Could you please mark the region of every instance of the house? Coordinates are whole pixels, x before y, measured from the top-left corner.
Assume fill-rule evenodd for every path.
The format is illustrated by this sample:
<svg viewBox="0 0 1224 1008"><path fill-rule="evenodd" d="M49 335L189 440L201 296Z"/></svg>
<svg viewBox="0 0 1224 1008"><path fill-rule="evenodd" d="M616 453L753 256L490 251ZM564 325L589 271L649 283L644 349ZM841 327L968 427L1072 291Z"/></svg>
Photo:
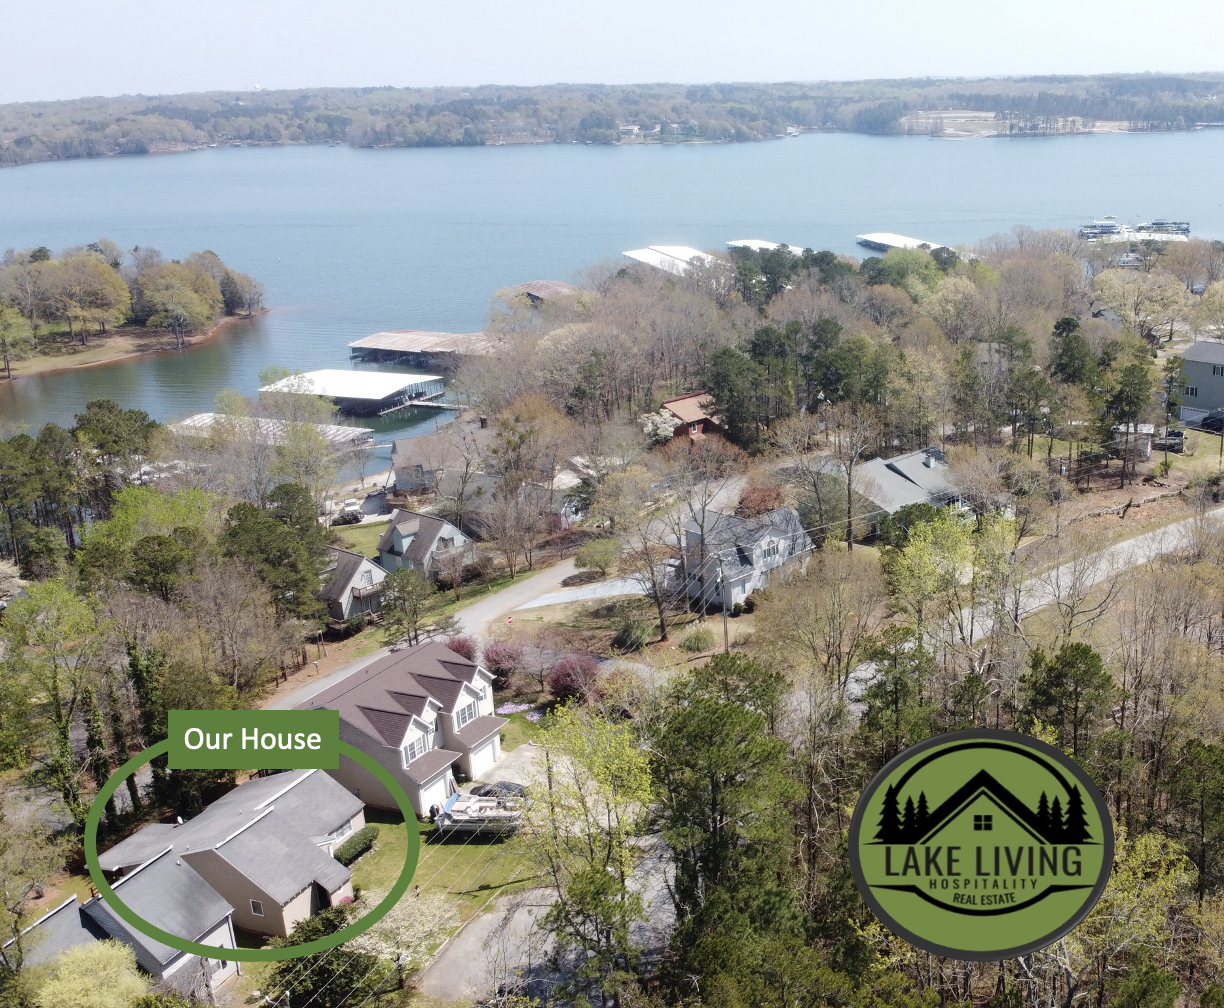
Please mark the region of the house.
<svg viewBox="0 0 1224 1008"><path fill-rule="evenodd" d="M232 916L234 907L168 845L113 884L113 889L126 906L159 929L196 942L218 947L217 958L205 958L170 947L125 923L101 895L81 904L72 896L22 931L27 964L47 965L69 947L112 938L133 948L139 968L159 981L190 997L208 1001L219 985L238 973L238 962L225 958L224 949L237 947Z"/></svg>
<svg viewBox="0 0 1224 1008"><path fill-rule="evenodd" d="M475 553L473 541L451 523L439 518L403 509L395 509L387 529L378 541L379 561L383 569L389 572L403 569L416 571L428 577L436 577L455 561L462 565L471 562Z"/></svg>
<svg viewBox="0 0 1224 1008"><path fill-rule="evenodd" d="M387 655L306 701L298 709L336 709L340 716L340 738L378 761L404 787L418 816L426 816L433 806L441 807L455 789L456 776L478 779L501 759L500 731L507 721L493 715L492 674L436 640ZM366 769L341 754L339 769L325 771L368 804L391 809L398 805L385 786Z"/></svg>
<svg viewBox="0 0 1224 1008"><path fill-rule="evenodd" d="M870 501L879 509L875 518L884 513L892 514L902 507L919 503L941 506L957 498L958 494L949 477L947 458L942 450L932 447L922 450L909 452L887 459L873 459L859 465L854 470L855 492Z"/></svg>
<svg viewBox="0 0 1224 1008"><path fill-rule="evenodd" d="M1186 348L1182 355L1184 382L1180 390L1182 405L1179 412L1179 419L1196 421L1212 410L1224 408L1224 343L1211 340L1200 340Z"/></svg>
<svg viewBox="0 0 1224 1008"><path fill-rule="evenodd" d="M698 391L662 402L660 412L675 417L676 425L672 437L687 436L691 438L699 438L709 434L725 435L726 431L721 418L711 413L712 399L705 391Z"/></svg>
<svg viewBox="0 0 1224 1008"><path fill-rule="evenodd" d="M395 439L391 459L396 491L402 493L436 492L443 497L469 496L480 488L489 493L498 480L484 474L484 456L487 448L495 436L495 430L489 426L487 418L473 413L465 413L433 433L416 437Z"/></svg>
<svg viewBox="0 0 1224 1008"><path fill-rule="evenodd" d="M381 603L382 585L387 573L379 564L360 554L340 548L329 548L332 564L324 574L325 581L316 596L327 605L329 619L334 624L345 624L351 617L378 613Z"/></svg>
<svg viewBox="0 0 1224 1008"><path fill-rule="evenodd" d="M295 770L249 781L224 796L188 823L149 825L98 856L102 869L110 876L125 877L140 870L149 858L162 851L172 851L232 906L234 926L255 933L286 936L299 921L352 895L351 872L332 857L336 845L354 829L364 825L364 807L361 800L319 770Z"/></svg>
<svg viewBox="0 0 1224 1008"><path fill-rule="evenodd" d="M710 605L724 605L731 607L742 601L754 591L769 584L771 573L791 561L808 555L813 545L795 509L787 506L750 519L707 510L702 512L699 520L689 519L684 526L683 546L689 596Z"/></svg>

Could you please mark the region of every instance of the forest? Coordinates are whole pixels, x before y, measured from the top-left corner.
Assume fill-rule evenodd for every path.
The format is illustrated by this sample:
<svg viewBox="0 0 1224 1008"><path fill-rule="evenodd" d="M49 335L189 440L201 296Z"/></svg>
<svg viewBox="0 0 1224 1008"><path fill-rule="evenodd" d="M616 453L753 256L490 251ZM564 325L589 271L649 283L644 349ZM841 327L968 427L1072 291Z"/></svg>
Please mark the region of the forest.
<svg viewBox="0 0 1224 1008"><path fill-rule="evenodd" d="M81 99L0 105L0 166L54 160L187 149L206 144L346 143L356 147L481 145L503 143L616 143L627 134L654 142L753 141L784 135L787 127L885 134L899 131L901 118L910 112L965 108L996 113L1000 120L1066 117L1124 122L1136 130L1183 129L1224 120L1219 110L1220 74L1085 76L890 80L765 84L754 83L608 85L561 84L535 87L485 86L466 88L332 88Z"/></svg>
<svg viewBox="0 0 1224 1008"><path fill-rule="evenodd" d="M503 957L484 1005L593 1004L631 1008L886 1008L1168 1008L1224 1004L1224 531L1216 438L1186 429L1182 452L1141 451L1140 443L1175 422L1182 378L1177 349L1224 333L1224 244L1201 241L1110 248L1082 243L1073 233L1016 228L960 252L896 251L859 261L825 251L737 251L678 276L640 264L597 263L574 295L536 305L511 289L495 296L487 329L496 349L461 366L455 383L475 409L419 442L421 468L437 475L409 501L469 529L479 547L469 566L388 575L380 626L326 627L317 594L339 533L318 521L337 469L313 425L331 418L331 404L301 393L221 394L217 427L190 439L108 399L91 402L74 423L0 441L0 591L9 601L0 620L0 859L10 945L0 957L0 1001L15 1008L53 1008L75 991L98 1008L189 1008L149 983L119 949L89 969L70 956L51 967L26 965L21 931L45 889L78 880L82 817L101 781L161 733L168 709L256 707L309 665L306 648L357 640L375 647L440 637L493 672L495 701L538 755L519 835L481 854L512 861L504 891L528 891L544 953L536 966ZM1087 770L1106 798L1119 840L1111 882L1093 912L1062 942L1006 963L967 963L919 953L881 927L858 896L845 861L848 818L865 784L897 752L934 734L974 726L1014 729L1055 744ZM418 973L456 928L458 900L501 895L464 876L442 888L428 875L373 937L257 975L261 995L294 1008L419 1004ZM693 598L666 572L695 562L675 545L722 511L749 519L793 507L813 547L728 613ZM477 593L573 554L578 570L635 582L640 592L531 613L459 636L453 615ZM149 821L193 816L233 778L154 766L149 784L120 793L102 817L107 841ZM945 457L954 503L872 511L866 463L926 449ZM675 437L662 403L703 389L727 436ZM378 888L301 923L293 941L334 932L380 898ZM249 417L275 417L293 433L270 445L253 438ZM1147 534L1168 536L1142 560L1117 548ZM459 844L426 843L441 860L465 856Z"/></svg>

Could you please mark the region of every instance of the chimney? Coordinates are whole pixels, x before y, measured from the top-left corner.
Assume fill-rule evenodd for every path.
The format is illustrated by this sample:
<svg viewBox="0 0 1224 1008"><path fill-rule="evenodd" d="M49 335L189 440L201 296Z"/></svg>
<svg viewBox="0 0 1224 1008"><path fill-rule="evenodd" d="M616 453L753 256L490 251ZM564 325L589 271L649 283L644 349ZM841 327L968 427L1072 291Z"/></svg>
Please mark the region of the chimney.
<svg viewBox="0 0 1224 1008"><path fill-rule="evenodd" d="M925 455L923 464L927 469L932 468L933 461L931 455Z"/></svg>

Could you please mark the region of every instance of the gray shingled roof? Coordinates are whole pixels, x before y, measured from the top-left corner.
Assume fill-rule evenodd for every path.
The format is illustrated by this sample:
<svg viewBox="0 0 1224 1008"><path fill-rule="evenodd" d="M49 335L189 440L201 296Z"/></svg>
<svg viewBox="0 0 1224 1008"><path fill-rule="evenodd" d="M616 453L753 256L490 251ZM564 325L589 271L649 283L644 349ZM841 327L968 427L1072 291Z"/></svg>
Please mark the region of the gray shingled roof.
<svg viewBox="0 0 1224 1008"><path fill-rule="evenodd" d="M194 941L205 935L233 911L233 907L193 869L171 850L114 884L116 895L134 912L155 926L172 934ZM151 973L160 973L160 967L183 953L133 929L123 922L104 899L96 896L85 905L85 912L111 936L132 946L141 966Z"/></svg>
<svg viewBox="0 0 1224 1008"><path fill-rule="evenodd" d="M955 490L949 479L946 457L937 447L906 453L888 459L876 458L857 467L857 492L891 514L903 506L919 503L941 504L955 496ZM930 466L925 464L929 458Z"/></svg>
<svg viewBox="0 0 1224 1008"><path fill-rule="evenodd" d="M719 553L723 560L725 575L730 581L752 570L755 547L767 538L778 538L784 544L781 552L784 559L811 548L811 542L795 509L785 506L750 519L710 511L704 512L706 554ZM686 530L695 534L701 533L697 522L690 521L685 524Z"/></svg>
<svg viewBox="0 0 1224 1008"><path fill-rule="evenodd" d="M1224 342L1209 340L1199 340L1187 348L1182 354L1183 360L1215 364L1224 364Z"/></svg>
<svg viewBox="0 0 1224 1008"><path fill-rule="evenodd" d="M62 952L69 948L108 938L108 934L85 910L84 906L71 896L23 930L24 963L31 966L40 966L50 963ZM11 938L5 946L13 943Z"/></svg>
<svg viewBox="0 0 1224 1008"><path fill-rule="evenodd" d="M367 558L360 554L339 548L331 548L330 551L336 564L335 568L327 574L328 579L316 594L323 601L341 601L350 584Z"/></svg>
<svg viewBox="0 0 1224 1008"><path fill-rule="evenodd" d="M292 828L279 811L273 811L215 848L216 852L245 876L283 905L291 900L315 881L332 893L350 878L350 871Z"/></svg>
<svg viewBox="0 0 1224 1008"><path fill-rule="evenodd" d="M449 524L442 519L402 509L396 509L386 530L379 539L378 548L380 552L394 553L393 544L393 530L406 537L410 535L414 537L401 555L406 559L418 563L424 563L428 557L432 546L437 537Z"/></svg>
<svg viewBox="0 0 1224 1008"><path fill-rule="evenodd" d="M324 771L298 769L252 780L231 791L209 806L210 810L241 808L256 813L271 803L279 815L304 836L327 835L338 829L364 808L364 803Z"/></svg>

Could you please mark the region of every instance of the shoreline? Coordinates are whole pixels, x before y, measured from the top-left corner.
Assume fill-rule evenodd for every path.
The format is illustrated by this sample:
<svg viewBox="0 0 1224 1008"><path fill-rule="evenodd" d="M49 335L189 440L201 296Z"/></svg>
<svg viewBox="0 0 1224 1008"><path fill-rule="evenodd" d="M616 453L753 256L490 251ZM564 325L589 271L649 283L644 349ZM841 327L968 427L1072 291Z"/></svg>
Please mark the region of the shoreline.
<svg viewBox="0 0 1224 1008"><path fill-rule="evenodd" d="M181 347L175 346L173 336L166 330L126 329L122 327L112 331L95 344L88 344L85 348L74 353L54 356L40 355L12 362L12 379L0 374L0 382L32 378L62 372L107 365L126 360L173 351L185 351L216 338L226 328L236 323L250 321L271 311L265 307L249 315L225 316L207 331L186 338ZM98 353L94 358L71 363L72 357L86 357ZM166 345L140 346L152 342L158 342Z"/></svg>

